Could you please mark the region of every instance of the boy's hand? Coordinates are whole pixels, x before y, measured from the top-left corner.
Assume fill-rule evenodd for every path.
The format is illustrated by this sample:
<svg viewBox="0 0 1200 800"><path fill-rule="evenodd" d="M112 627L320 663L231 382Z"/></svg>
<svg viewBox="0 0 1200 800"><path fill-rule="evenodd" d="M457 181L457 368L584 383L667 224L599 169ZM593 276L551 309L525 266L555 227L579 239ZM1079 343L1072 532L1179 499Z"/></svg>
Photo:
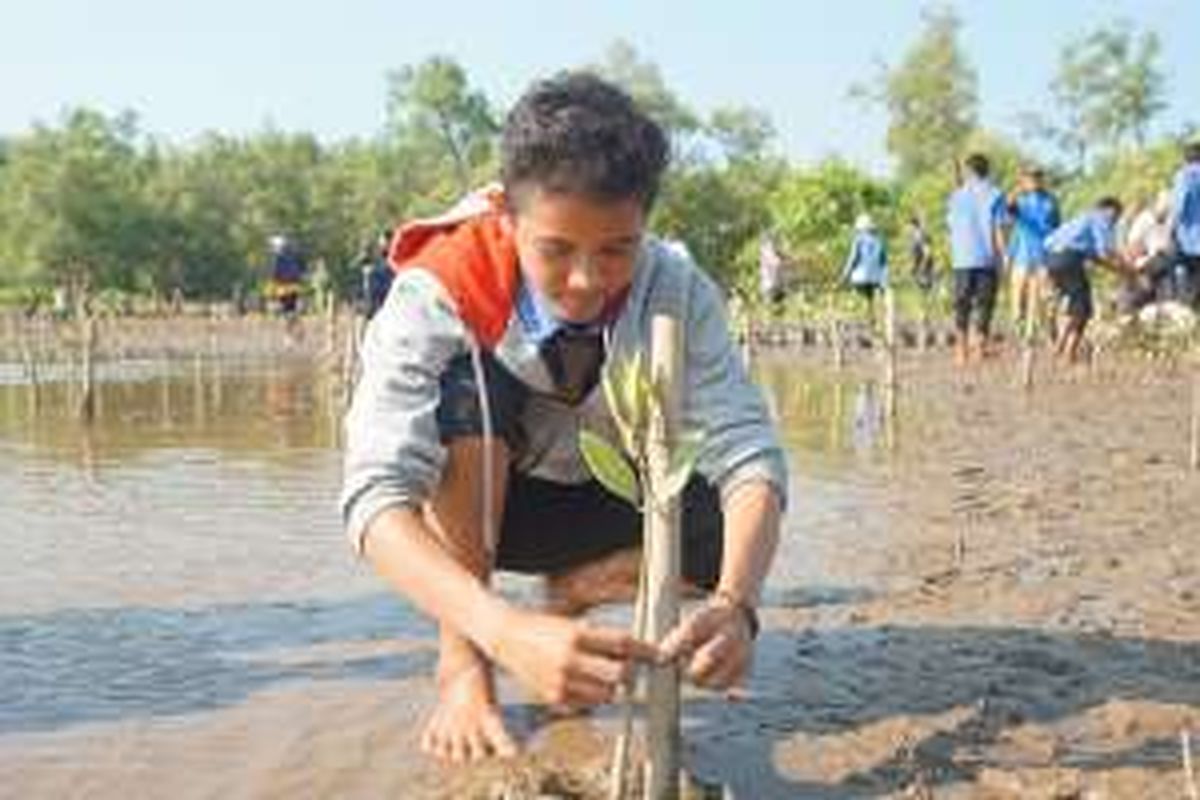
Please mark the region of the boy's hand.
<svg viewBox="0 0 1200 800"><path fill-rule="evenodd" d="M717 600L707 603L694 610L673 630L663 639L660 649L665 660L686 659L686 676L697 685L712 689L727 689L742 681L749 669L753 651L753 639L746 613L738 605Z"/></svg>
<svg viewBox="0 0 1200 800"><path fill-rule="evenodd" d="M590 706L612 701L616 691L630 676L635 662L655 663L660 660L660 650L652 644L640 641L625 631L544 613L513 609L507 617L495 641L491 656L520 682L547 702L575 706Z"/></svg>

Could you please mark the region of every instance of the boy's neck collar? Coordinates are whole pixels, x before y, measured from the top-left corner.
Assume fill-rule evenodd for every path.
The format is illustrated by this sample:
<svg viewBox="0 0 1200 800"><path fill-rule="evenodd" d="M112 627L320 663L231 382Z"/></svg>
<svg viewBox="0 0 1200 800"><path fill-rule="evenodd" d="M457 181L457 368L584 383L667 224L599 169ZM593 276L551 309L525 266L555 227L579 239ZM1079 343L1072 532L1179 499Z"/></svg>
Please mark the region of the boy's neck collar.
<svg viewBox="0 0 1200 800"><path fill-rule="evenodd" d="M527 332L537 341L543 341L561 330L584 331L595 331L611 325L619 315L629 295L630 287L626 287L608 299L600 313L594 319L583 322L575 322L562 319L555 314L547 298L522 277L519 284L516 305L516 311Z"/></svg>

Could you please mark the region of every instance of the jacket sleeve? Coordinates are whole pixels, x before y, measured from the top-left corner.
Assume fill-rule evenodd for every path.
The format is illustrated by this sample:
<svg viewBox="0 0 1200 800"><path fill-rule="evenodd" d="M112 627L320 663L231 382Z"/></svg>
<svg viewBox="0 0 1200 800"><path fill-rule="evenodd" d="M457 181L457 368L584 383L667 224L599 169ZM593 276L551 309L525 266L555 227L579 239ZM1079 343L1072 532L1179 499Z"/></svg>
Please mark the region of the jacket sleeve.
<svg viewBox="0 0 1200 800"><path fill-rule="evenodd" d="M436 414L440 398L440 377L449 360L467 348L466 329L434 277L422 270L410 269L396 277L386 302L367 327L362 348L361 371L345 421L345 443L343 481L340 503L346 531L356 549L361 552L363 537L372 518L389 507L419 505L430 498L440 478L446 455L439 435Z"/></svg>
<svg viewBox="0 0 1200 800"><path fill-rule="evenodd" d="M723 498L739 484L760 478L774 487L782 504L786 504L788 486L786 462L776 431L758 387L751 382L730 336L718 289L708 277L698 271L689 288L685 368L687 392L685 396L684 421L688 428L702 428L707 434L697 466L698 471L719 488Z"/></svg>

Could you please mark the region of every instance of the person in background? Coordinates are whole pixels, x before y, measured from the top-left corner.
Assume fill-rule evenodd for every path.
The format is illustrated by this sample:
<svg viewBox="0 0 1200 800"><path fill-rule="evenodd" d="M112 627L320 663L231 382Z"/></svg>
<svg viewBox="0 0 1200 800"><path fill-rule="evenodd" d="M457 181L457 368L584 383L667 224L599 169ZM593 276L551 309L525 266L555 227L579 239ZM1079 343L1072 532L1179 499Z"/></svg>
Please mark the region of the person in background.
<svg viewBox="0 0 1200 800"><path fill-rule="evenodd" d="M280 313L291 320L299 310L299 301L303 287L303 282L307 268L301 253L287 237L281 234L270 237L271 260L270 265L271 293L276 301Z"/></svg>
<svg viewBox="0 0 1200 800"><path fill-rule="evenodd" d="M1126 300L1123 311L1130 312L1149 302L1165 300L1171 297L1170 287L1173 264L1172 239L1170 224L1170 194L1165 189L1148 202L1143 203L1141 210L1135 215L1126 233L1125 258L1137 273L1137 277L1131 278L1124 293Z"/></svg>
<svg viewBox="0 0 1200 800"><path fill-rule="evenodd" d="M1114 197L1108 196L1099 200L1094 207L1059 227L1046 240L1048 277L1055 289L1066 301L1067 323L1060 326L1055 346L1055 354L1073 363L1077 361L1083 335L1094 312L1092 289L1087 270L1088 263L1096 264L1122 275L1128 275L1131 271L1116 245L1116 227L1122 212L1122 204Z"/></svg>
<svg viewBox="0 0 1200 800"><path fill-rule="evenodd" d="M1043 297L1047 290L1047 279L1045 273L1045 238L1061 224L1059 202L1045 187L1044 170L1035 166L1025 166L1019 171L1017 185L1007 196L1007 214L1012 224L1008 250L1013 322L1018 333L1024 331L1027 315L1039 313Z"/></svg>
<svg viewBox="0 0 1200 800"><path fill-rule="evenodd" d="M1174 175L1169 222L1174 252L1174 271L1176 283L1176 299L1194 308L1200 298L1200 140L1187 145L1184 150L1184 163Z"/></svg>
<svg viewBox="0 0 1200 800"><path fill-rule="evenodd" d="M911 272L914 283L923 294L927 296L933 290L935 279L933 250L930 238L919 215L914 213L909 217L908 230L909 248Z"/></svg>
<svg viewBox="0 0 1200 800"><path fill-rule="evenodd" d="M959 168L960 186L948 197L947 215L954 282L955 340L955 362L961 365L986 355L997 295L999 275L1006 246L1004 228L1006 213L1004 196L989 178L990 164L986 156L976 153L965 159L965 176ZM971 324L974 315L974 330Z"/></svg>
<svg viewBox="0 0 1200 800"><path fill-rule="evenodd" d="M886 246L869 214L863 213L856 218L855 231L841 276L841 282L851 287L865 301L870 317L874 320L874 300L876 293L887 285L888 271L888 259Z"/></svg>
<svg viewBox="0 0 1200 800"><path fill-rule="evenodd" d="M760 296L762 300L768 307L775 309L781 304L784 298L783 279L783 260L773 236L769 233L764 233L760 238L759 261L759 274Z"/></svg>
<svg viewBox="0 0 1200 800"><path fill-rule="evenodd" d="M362 275L362 288L363 312L367 319L373 318L385 301L394 278L395 273L387 259L387 252L389 237L387 233L382 233L376 241L368 244L360 258L360 268Z"/></svg>

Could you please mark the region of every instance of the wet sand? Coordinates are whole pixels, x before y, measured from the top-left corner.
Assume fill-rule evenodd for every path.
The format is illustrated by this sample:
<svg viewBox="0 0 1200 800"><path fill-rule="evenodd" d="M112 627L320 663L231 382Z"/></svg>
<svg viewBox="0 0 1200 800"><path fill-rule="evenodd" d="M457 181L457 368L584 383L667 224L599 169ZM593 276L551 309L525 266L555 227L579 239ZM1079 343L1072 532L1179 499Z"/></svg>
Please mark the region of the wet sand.
<svg viewBox="0 0 1200 800"><path fill-rule="evenodd" d="M785 539L769 588L757 661L745 701L689 692L685 708L685 757L692 774L737 798L1184 798L1178 734L1186 728L1200 741L1200 476L1187 469L1190 375L1153 363L1113 360L1098 372L1040 373L1032 394L1016 389L1012 362L996 362L962 376L948 369L941 353L902 361L897 421L887 424L876 363L864 354L836 375L811 355L774 354L757 365L791 451L794 486ZM28 545L1 614L0 797L490 797L506 785L512 796L586 796L600 784L616 717L612 708L574 719L551 719L508 683L501 686L507 715L529 752L514 763L448 769L427 763L415 750L420 721L431 701L432 630L389 598L345 556L330 518L306 536L292 533L281 565L269 565L271 520L280 513L292 529L318 511L311 496L292 511L277 501L235 537L185 537L179 553L212 562L208 589L166 553L144 557L143 578L105 566L118 552L97 545L99 577L55 597L43 572L62 565L56 551ZM296 429L290 417L255 440L266 455L236 452L287 488L299 473L336 484L335 441L283 439L295 464L272 452L270 431ZM35 481L15 482L22 523L0 528L7 546L37 526ZM17 425L0 438L27 460L28 442ZM107 483L122 487L131 457L123 449ZM70 463L46 468L58 482L74 480ZM209 475L228 498L245 475L224 482ZM314 586L307 591L295 571L313 570ZM189 513L203 518L205 510L193 491ZM110 535L123 536L119 514L113 511ZM128 600L106 600L119 583ZM165 506L161 484L145 489ZM299 482L284 498L305 496Z"/></svg>

